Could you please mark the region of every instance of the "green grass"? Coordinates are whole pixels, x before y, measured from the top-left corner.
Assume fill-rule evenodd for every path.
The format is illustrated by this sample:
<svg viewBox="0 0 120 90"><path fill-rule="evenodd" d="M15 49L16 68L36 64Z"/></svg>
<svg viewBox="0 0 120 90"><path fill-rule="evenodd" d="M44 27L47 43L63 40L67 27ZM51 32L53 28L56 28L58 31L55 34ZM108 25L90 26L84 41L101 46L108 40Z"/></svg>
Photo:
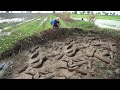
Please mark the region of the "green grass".
<svg viewBox="0 0 120 90"><path fill-rule="evenodd" d="M65 28L70 28L70 27L65 21L61 20L60 21L60 27Z"/></svg>
<svg viewBox="0 0 120 90"><path fill-rule="evenodd" d="M115 20L120 20L120 16L116 16L108 15L109 16L105 15L96 15L96 19L102 19ZM90 15L86 15L76 14L71 14L71 17L80 18L89 18Z"/></svg>
<svg viewBox="0 0 120 90"><path fill-rule="evenodd" d="M92 29L95 27L95 24L90 22L85 21L81 21L77 20L79 21L70 22L66 22L67 25L71 28L77 28L75 27L81 28L86 30L87 28L87 30Z"/></svg>
<svg viewBox="0 0 120 90"><path fill-rule="evenodd" d="M6 23L0 23L0 29L2 29L11 25L12 24Z"/></svg>

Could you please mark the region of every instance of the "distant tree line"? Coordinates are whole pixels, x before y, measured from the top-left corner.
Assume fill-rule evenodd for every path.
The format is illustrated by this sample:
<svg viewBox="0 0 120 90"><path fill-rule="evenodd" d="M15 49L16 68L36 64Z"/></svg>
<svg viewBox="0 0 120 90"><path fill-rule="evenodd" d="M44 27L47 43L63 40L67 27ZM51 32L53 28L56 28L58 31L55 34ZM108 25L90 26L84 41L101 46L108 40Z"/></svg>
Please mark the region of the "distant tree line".
<svg viewBox="0 0 120 90"><path fill-rule="evenodd" d="M93 13L93 11L83 11L79 13L80 14L86 14L99 15L116 15L116 14L111 12L109 13L104 11L102 12ZM71 14L78 14L78 13L79 12L75 11Z"/></svg>

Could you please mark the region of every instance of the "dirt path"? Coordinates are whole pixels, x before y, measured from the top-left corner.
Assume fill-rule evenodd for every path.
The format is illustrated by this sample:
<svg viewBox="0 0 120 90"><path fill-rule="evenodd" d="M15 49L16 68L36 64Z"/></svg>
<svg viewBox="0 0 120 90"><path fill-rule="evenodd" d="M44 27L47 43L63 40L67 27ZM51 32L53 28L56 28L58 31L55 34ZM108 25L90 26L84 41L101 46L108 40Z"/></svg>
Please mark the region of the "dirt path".
<svg viewBox="0 0 120 90"><path fill-rule="evenodd" d="M74 35L72 35L66 36L60 39L54 40L50 40L46 43L43 45L37 45L32 47L28 50L23 51L12 57L13 61L14 61L11 68L9 68L7 73L5 74L4 78L21 79L100 79L117 78L116 73L119 74L118 65L119 63L115 62L118 60L117 55L117 46L116 41L112 38L105 38L93 33L94 34L84 34L86 33L78 34L74 33ZM8 72L10 72L9 76L8 73Z"/></svg>

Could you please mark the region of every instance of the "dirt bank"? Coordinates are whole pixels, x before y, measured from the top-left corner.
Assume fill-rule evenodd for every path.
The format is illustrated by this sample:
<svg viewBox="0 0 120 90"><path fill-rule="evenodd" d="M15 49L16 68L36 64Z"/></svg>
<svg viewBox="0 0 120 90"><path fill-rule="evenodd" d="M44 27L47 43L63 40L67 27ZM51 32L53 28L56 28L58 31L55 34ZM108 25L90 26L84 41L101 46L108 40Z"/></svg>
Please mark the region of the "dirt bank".
<svg viewBox="0 0 120 90"><path fill-rule="evenodd" d="M25 39L18 42L13 49L11 49L5 52L1 55L1 61L8 59L12 60L13 62L8 68L5 73L1 78L23 79L102 79L119 78L120 71L119 67L120 61L119 62L120 56L120 52L118 40L120 39L111 36L110 34L106 34L101 32L91 31L93 30L87 31L77 28L65 29L67 28L63 28L59 30L49 30Z"/></svg>

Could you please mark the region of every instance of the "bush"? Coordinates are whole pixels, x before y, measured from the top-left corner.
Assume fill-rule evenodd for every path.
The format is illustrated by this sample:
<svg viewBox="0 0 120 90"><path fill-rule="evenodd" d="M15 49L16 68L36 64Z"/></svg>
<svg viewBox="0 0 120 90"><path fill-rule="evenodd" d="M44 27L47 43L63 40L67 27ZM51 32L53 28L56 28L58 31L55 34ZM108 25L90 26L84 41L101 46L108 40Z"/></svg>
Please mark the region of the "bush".
<svg viewBox="0 0 120 90"><path fill-rule="evenodd" d="M95 15L90 15L88 18L89 22L94 22L95 20Z"/></svg>

